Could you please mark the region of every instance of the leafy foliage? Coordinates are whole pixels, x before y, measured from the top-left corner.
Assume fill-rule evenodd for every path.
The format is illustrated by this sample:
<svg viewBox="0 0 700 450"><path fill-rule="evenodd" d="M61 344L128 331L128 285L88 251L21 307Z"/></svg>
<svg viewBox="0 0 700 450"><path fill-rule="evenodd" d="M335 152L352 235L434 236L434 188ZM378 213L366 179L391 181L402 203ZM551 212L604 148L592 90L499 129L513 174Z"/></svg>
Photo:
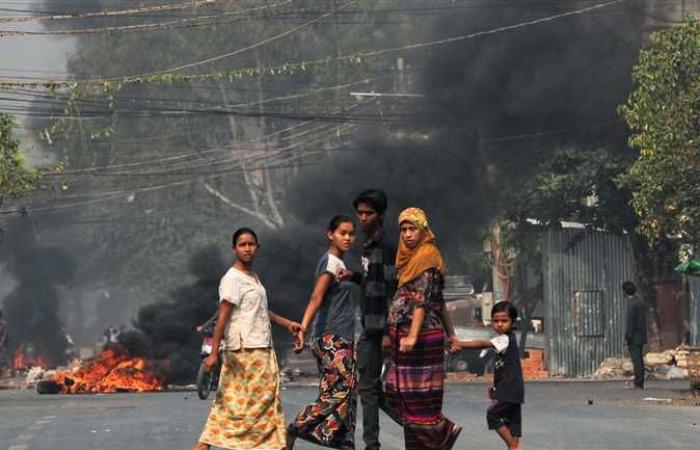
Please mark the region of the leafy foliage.
<svg viewBox="0 0 700 450"><path fill-rule="evenodd" d="M511 216L518 222L523 222L527 219L535 219L547 226L563 221L574 221L615 232L634 229L635 216L629 205L630 195L617 180L630 166L630 160L603 149L588 151L569 149L557 153L552 159L541 166L534 178L511 206Z"/></svg>
<svg viewBox="0 0 700 450"><path fill-rule="evenodd" d="M21 150L19 142L13 133L14 119L8 114L0 112L0 207L4 204L6 200L19 198L29 192L34 186L38 179L37 173L27 166L25 155ZM0 222L0 242L1 242L3 229L2 222Z"/></svg>
<svg viewBox="0 0 700 450"><path fill-rule="evenodd" d="M625 181L633 190L632 204L640 219L639 230L653 245L665 238L680 242L697 244L700 240L700 205L698 201L700 189L700 23L696 20L690 20L683 25L652 34L650 47L641 52L638 64L633 71L634 89L620 111L634 133L629 140L630 145L639 151L639 156L625 177Z"/></svg>
<svg viewBox="0 0 700 450"><path fill-rule="evenodd" d="M21 150L18 141L15 137L12 130L14 123L13 118L6 113L0 112L0 206L5 200L18 198L30 191L33 187L37 179L37 173L28 167L27 168L25 156Z"/></svg>

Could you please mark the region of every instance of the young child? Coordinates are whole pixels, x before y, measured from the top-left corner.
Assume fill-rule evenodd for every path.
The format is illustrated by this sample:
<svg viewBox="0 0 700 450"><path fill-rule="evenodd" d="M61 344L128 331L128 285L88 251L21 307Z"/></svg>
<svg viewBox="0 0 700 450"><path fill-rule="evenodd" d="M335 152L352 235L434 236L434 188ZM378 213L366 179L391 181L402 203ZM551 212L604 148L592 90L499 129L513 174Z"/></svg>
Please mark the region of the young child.
<svg viewBox="0 0 700 450"><path fill-rule="evenodd" d="M521 405L524 401L524 387L520 357L520 353L513 330L515 321L517 317L517 309L509 302L501 302L494 305L491 312L492 326L498 335L490 340L473 340L463 341L453 338L452 343L453 350L462 349L494 349L496 353L495 362L494 383L490 390L490 396L493 401L487 412L487 421L489 429L494 429L506 444L509 450L520 450L521 424Z"/></svg>

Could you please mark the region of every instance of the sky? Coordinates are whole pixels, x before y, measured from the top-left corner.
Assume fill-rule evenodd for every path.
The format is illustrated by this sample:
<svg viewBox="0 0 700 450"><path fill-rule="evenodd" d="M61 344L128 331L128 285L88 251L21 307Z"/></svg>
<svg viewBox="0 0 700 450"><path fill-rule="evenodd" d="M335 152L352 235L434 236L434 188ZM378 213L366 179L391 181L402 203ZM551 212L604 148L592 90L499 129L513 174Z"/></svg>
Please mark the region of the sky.
<svg viewBox="0 0 700 450"><path fill-rule="evenodd" d="M57 36L1 36L2 30L40 31L42 27L40 23L27 22L20 25L6 24L0 23L0 78L18 78L22 77L45 78L64 78L66 74L66 61L75 44L74 38ZM35 166L44 165L51 162L46 154L41 153L34 143L36 138L24 128L26 125L22 116L16 116L19 123L17 133L28 156L30 164ZM29 11L38 9L36 5L39 0L0 0L0 17L19 15L24 16L33 14ZM10 106L14 107L23 106L29 107L29 103L25 101L20 103L9 100L7 93L2 93L0 101L0 111Z"/></svg>
<svg viewBox="0 0 700 450"><path fill-rule="evenodd" d="M66 55L72 50L74 43L73 38L56 36L12 36L8 37L0 37L0 77L27 76L45 76L48 72L54 75L65 73L65 67ZM31 15L29 11L37 9L37 0L0 0L0 16ZM36 23L27 23L20 27L12 27L7 24L1 24L0 29L20 29L25 31L42 30L41 24Z"/></svg>

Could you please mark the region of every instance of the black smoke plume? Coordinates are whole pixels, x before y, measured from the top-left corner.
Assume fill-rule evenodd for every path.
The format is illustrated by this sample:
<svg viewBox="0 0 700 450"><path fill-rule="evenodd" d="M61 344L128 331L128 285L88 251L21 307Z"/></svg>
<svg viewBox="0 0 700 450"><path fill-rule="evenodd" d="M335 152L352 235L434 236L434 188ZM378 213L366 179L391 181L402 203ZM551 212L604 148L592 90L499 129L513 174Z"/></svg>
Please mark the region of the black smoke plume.
<svg viewBox="0 0 700 450"><path fill-rule="evenodd" d="M326 248L325 224L336 212L352 213L351 199L360 191L372 187L386 190L390 205L385 220L389 235L396 237L396 214L405 207L418 206L427 211L451 271L457 274L465 247L478 252L485 225L500 212L536 171L537 167L562 149L574 147L583 151L603 148L626 153L626 129L615 112L630 90L630 73L643 39L646 2L630 1L585 14L568 16L433 48L410 90L425 96L417 103L396 103L388 113L400 119L418 118L420 123L408 131L390 126L379 131L362 129L352 144L321 159L319 164L303 167L284 194L288 224L282 231L260 231L261 248L256 265L267 286L271 309L299 320L312 288L314 263ZM142 347L159 356L171 358L181 375L193 373L199 339L192 331L193 326L207 318L216 302L216 287L221 270L213 270L194 287L181 289L172 302L144 307L136 321ZM457 8L434 23L434 39L464 35L530 21L593 5L591 1L531 1L493 0L479 8ZM278 349L286 349L286 342L277 336ZM413 67L413 54L402 55ZM230 224L232 229L249 223Z"/></svg>
<svg viewBox="0 0 700 450"><path fill-rule="evenodd" d="M440 244L452 266L457 265L465 242L478 247L484 224L493 218L536 172L536 168L560 150L573 147L584 151L604 148L616 152L629 152L625 142L627 130L615 111L631 89L630 73L640 48L644 31L646 2L636 1L617 4L584 14L567 16L437 47L430 53L415 89L425 97L417 104L396 104L394 113L422 118L416 128L421 139L403 138L412 134L388 127L374 139L361 132L352 147L323 159L321 164L304 168L288 191L286 207L303 223L316 225L317 233L322 234L322 222L338 211L348 211L353 194L369 187L382 188L388 193L391 207L386 219L389 227L395 227L396 214L404 207L419 206L426 210L433 223ZM435 38L462 36L550 17L595 4L589 1L539 2L514 2L510 0L493 0L485 7L460 9L437 20Z"/></svg>
<svg viewBox="0 0 700 450"><path fill-rule="evenodd" d="M8 223L8 229L0 248L0 260L17 283L16 288L4 299L3 308L8 325L9 343L11 355L21 345L23 350L43 359L52 367L66 362L66 351L68 344L63 324L59 317L60 305L60 298L56 287L68 283L75 275L75 262L66 252L56 247L39 244L33 232L33 228L27 219L21 218Z"/></svg>
<svg viewBox="0 0 700 450"><path fill-rule="evenodd" d="M204 322L216 311L218 300L218 282L227 267L217 246L207 246L195 253L188 264L191 273L195 280L192 284L181 286L174 289L170 300L149 304L140 309L133 323L135 330L120 335L120 341L131 353L153 359L167 361L168 371L167 381L171 383L185 382L193 379L199 365L199 352L203 336L195 331L195 327Z"/></svg>
<svg viewBox="0 0 700 450"><path fill-rule="evenodd" d="M193 380L200 363L200 347L204 336L196 332L196 326L203 323L216 312L218 305L218 285L221 277L232 263L222 258L222 249L228 246L211 245L201 249L193 255L188 265L191 274L195 280L192 284L179 287L173 291L170 300L146 305L140 309L133 323L134 329L120 335L119 341L133 354L165 362L168 383L183 383ZM300 309L295 306L293 300L307 294L305 290L311 286L307 283L300 283L297 278L285 276L285 270L273 270L265 273L263 277L267 276L265 284L270 285L290 287L290 290L281 289L283 293L280 299L270 299L270 309L283 314L296 314ZM286 331L273 328L275 347L282 358L291 344L291 339ZM289 247L270 245L270 249L277 249L270 255L295 255L295 249ZM258 265L279 268L278 262ZM268 246L263 243L263 249Z"/></svg>

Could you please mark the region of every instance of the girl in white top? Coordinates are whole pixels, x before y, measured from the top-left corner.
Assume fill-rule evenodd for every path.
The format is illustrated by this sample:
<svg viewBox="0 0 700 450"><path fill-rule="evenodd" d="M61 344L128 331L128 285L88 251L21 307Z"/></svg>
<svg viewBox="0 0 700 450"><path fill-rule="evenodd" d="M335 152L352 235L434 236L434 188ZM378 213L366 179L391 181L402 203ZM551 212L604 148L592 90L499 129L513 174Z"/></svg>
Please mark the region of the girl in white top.
<svg viewBox="0 0 700 450"><path fill-rule="evenodd" d="M280 399L279 370L275 354L272 347L271 322L287 328L298 344L303 339L300 324L276 314L268 310L266 291L252 267L259 246L256 234L251 229L241 228L233 234L233 252L237 260L222 278L219 287L219 311L213 337L212 353L204 360L206 370L212 370L217 364L221 341L226 340L218 391L202 435L192 450L205 450L213 446L229 449L244 450L274 450L284 448L286 435Z"/></svg>

